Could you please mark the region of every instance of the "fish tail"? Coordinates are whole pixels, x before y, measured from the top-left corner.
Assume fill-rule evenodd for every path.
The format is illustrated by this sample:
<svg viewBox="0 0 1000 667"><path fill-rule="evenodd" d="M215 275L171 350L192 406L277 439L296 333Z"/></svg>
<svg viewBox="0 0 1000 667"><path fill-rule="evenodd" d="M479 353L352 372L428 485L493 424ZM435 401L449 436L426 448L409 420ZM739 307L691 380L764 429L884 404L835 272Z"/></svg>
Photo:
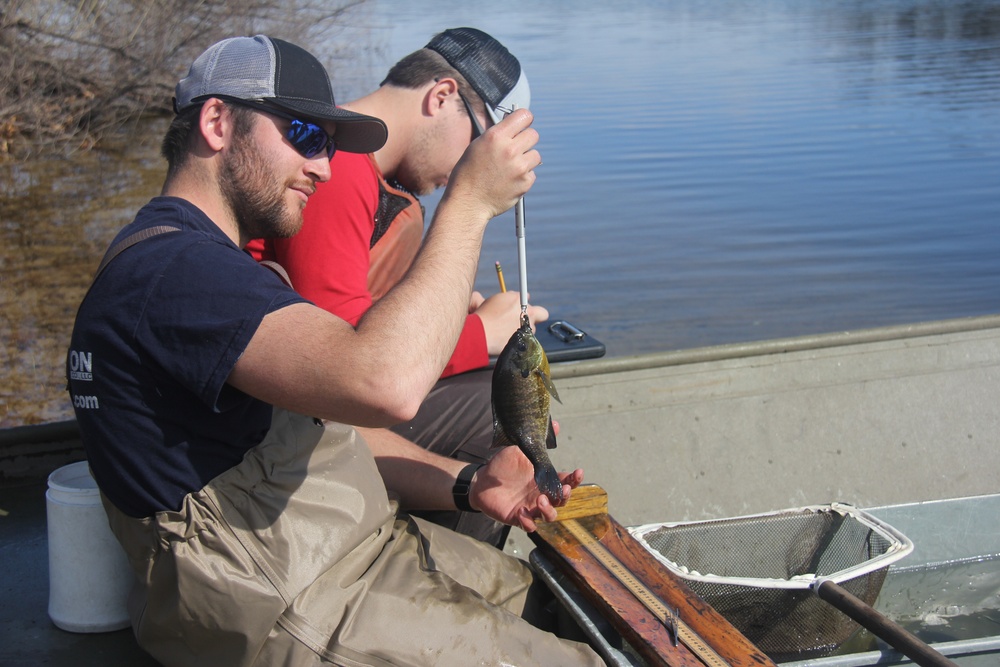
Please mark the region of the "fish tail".
<svg viewBox="0 0 1000 667"><path fill-rule="evenodd" d="M535 480L539 490L549 497L553 504L560 504L563 499L563 494L562 483L556 471L550 463L549 465L539 465L535 467Z"/></svg>

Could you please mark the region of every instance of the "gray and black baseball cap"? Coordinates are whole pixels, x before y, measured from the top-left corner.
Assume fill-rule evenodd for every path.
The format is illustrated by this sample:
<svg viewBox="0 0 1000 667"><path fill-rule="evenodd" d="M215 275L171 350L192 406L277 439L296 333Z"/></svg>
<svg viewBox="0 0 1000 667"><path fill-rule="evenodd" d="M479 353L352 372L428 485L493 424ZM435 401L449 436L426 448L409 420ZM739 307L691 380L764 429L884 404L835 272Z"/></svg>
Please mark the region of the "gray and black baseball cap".
<svg viewBox="0 0 1000 667"><path fill-rule="evenodd" d="M498 41L486 33L474 28L462 27L443 31L434 37L425 47L438 53L467 80L486 105L487 111L494 122L498 122L514 108L528 108L530 104L530 91L527 79L517 59Z"/></svg>
<svg viewBox="0 0 1000 667"><path fill-rule="evenodd" d="M211 46L194 61L187 76L180 80L175 88L174 107L176 114L213 96L268 104L301 117L305 120L324 120L337 122L334 137L338 150L356 153L371 153L382 147L387 139L387 128L381 119L338 108L335 103L329 76L320 62L309 52L286 41L261 35L251 37L237 37L225 39Z"/></svg>

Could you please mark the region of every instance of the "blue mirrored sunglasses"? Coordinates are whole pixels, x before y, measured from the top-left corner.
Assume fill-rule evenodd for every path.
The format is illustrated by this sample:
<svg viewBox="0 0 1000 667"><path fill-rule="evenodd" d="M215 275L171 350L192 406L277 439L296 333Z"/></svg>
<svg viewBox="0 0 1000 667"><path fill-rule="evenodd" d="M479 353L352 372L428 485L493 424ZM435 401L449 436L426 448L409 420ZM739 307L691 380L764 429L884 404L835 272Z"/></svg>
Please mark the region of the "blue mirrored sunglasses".
<svg viewBox="0 0 1000 667"><path fill-rule="evenodd" d="M241 100L233 100L234 103L249 107L290 121L290 125L285 134L286 138L297 152L307 159L311 159L322 152L326 152L328 159L332 159L336 151L336 145L334 139L320 126L300 119L279 109L263 104Z"/></svg>

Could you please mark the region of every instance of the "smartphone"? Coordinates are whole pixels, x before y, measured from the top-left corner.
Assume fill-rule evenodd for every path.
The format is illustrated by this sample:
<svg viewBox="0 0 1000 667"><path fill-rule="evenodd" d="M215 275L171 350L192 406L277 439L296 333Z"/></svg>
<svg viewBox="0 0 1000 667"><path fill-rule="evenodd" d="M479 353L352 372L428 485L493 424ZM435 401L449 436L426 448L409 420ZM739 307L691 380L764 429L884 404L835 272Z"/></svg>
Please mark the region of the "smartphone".
<svg viewBox="0 0 1000 667"><path fill-rule="evenodd" d="M568 321L560 319L544 322L538 325L536 335L543 347L550 362L556 362L603 357L606 351L605 345Z"/></svg>

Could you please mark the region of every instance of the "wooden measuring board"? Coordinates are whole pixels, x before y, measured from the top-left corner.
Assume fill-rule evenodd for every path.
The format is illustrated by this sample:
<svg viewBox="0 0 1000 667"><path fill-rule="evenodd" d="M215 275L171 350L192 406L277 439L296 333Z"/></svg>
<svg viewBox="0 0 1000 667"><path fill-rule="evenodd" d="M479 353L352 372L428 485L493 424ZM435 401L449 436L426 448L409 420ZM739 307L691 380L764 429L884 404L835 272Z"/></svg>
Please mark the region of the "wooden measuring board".
<svg viewBox="0 0 1000 667"><path fill-rule="evenodd" d="M774 667L774 663L679 578L664 567L624 528L607 513L607 493L598 485L585 485L574 490L568 504L559 509L558 521L538 524L538 530L530 536L543 554L572 581L586 598L651 666L688 667Z"/></svg>

